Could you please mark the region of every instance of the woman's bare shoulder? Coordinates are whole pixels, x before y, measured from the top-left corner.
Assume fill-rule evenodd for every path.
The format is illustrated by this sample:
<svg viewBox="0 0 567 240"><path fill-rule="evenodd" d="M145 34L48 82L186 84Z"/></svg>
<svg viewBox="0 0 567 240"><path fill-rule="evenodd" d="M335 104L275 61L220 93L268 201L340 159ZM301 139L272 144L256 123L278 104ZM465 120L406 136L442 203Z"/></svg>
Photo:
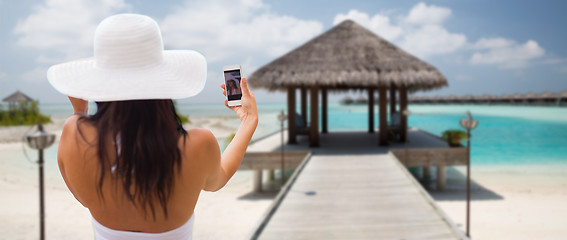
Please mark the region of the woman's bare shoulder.
<svg viewBox="0 0 567 240"><path fill-rule="evenodd" d="M200 128L194 128L187 131L188 133L188 139L190 140L191 144L200 149L201 149L212 144L218 145L215 137L212 132L208 129Z"/></svg>

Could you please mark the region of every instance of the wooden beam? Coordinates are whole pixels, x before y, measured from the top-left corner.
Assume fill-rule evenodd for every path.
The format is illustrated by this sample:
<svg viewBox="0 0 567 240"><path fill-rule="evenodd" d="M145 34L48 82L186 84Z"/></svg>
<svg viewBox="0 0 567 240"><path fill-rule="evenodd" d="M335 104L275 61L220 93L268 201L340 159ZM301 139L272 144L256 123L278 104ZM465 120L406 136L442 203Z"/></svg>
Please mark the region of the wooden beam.
<svg viewBox="0 0 567 240"><path fill-rule="evenodd" d="M368 131L369 133L373 133L374 131L374 107L375 109L374 102L374 88L368 88Z"/></svg>
<svg viewBox="0 0 567 240"><path fill-rule="evenodd" d="M302 87L300 88L301 100L300 98L301 104L301 115L304 123L307 125L307 91L306 87Z"/></svg>
<svg viewBox="0 0 567 240"><path fill-rule="evenodd" d="M447 166L466 165L467 161L467 149L464 147L456 147L452 148L433 148L411 149L407 150L407 160L403 161L404 166L409 167L414 167L435 166L442 165ZM402 160L406 158L406 149L391 149L390 152L399 159Z"/></svg>
<svg viewBox="0 0 567 240"><path fill-rule="evenodd" d="M319 128L318 107L318 87L314 86L310 88L310 110L311 114L310 121L310 133L309 137L310 143L310 147L318 147L319 145Z"/></svg>
<svg viewBox="0 0 567 240"><path fill-rule="evenodd" d="M396 86L392 85L390 88L390 94L389 98L390 102L390 118L395 111L396 113Z"/></svg>
<svg viewBox="0 0 567 240"><path fill-rule="evenodd" d="M402 85L400 88L400 122L401 132L400 141L404 141L406 140L408 123L407 120L407 116L403 115L403 111L407 109L407 104L408 106L407 99L407 89L405 85Z"/></svg>
<svg viewBox="0 0 567 240"><path fill-rule="evenodd" d="M327 89L325 88L321 88L322 94L322 133L327 133L328 131L328 112L327 93Z"/></svg>
<svg viewBox="0 0 567 240"><path fill-rule="evenodd" d="M296 117L295 112L296 114L296 104L295 87L289 85L288 90L287 96L288 120L288 143L291 144L295 144L297 143L296 136L296 125L295 121Z"/></svg>
<svg viewBox="0 0 567 240"><path fill-rule="evenodd" d="M379 89L379 145L383 146L387 146L388 144L388 136L387 115L387 103L386 88L385 86L381 86L377 89Z"/></svg>
<svg viewBox="0 0 567 240"><path fill-rule="evenodd" d="M281 170L281 161L282 159L281 152L247 152L243 158L238 170ZM309 151L286 151L284 155L284 166L286 170L290 170L296 169L309 153Z"/></svg>

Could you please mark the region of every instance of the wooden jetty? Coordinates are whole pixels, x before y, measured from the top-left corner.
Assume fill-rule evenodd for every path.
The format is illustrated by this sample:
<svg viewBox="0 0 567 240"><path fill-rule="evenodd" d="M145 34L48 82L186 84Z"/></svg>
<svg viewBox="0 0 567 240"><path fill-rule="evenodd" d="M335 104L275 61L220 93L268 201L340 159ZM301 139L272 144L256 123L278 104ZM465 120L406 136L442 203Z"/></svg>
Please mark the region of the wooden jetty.
<svg viewBox="0 0 567 240"><path fill-rule="evenodd" d="M298 145L284 145L290 157L301 156L305 157L277 197L273 204L249 239L468 239L443 212L391 151L384 147L376 147L376 134L361 132L334 132L321 136L321 147L306 149L308 138L300 138ZM276 134L250 146L249 153L252 160L264 152L273 152L270 158L275 159L279 147L280 135ZM410 135L412 149L437 147L442 149L447 143L433 140L431 135L412 129ZM403 143L390 145L394 150L403 148Z"/></svg>
<svg viewBox="0 0 567 240"><path fill-rule="evenodd" d="M553 93L548 91L538 94L531 92L525 94L517 93L511 95L509 94L503 94L499 96L493 96L486 94L479 96L474 96L470 95L460 96L451 95L446 97L442 96L438 96L430 97L426 96L418 97L409 97L408 102L414 104L496 104L529 105L539 105L562 106L567 105L567 90L563 90L565 91Z"/></svg>

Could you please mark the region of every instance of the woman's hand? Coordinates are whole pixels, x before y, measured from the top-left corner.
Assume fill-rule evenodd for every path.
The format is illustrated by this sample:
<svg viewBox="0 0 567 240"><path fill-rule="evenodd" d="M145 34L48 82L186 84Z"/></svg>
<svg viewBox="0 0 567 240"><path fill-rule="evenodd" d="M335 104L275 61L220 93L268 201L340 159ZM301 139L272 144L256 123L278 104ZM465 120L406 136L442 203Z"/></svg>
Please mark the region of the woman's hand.
<svg viewBox="0 0 567 240"><path fill-rule="evenodd" d="M224 105L231 109L235 112L242 122L244 122L250 118L257 120L258 114L257 110L256 101L254 95L247 86L247 82L246 78L242 78L240 82L242 95L241 102L241 106L228 106L228 100L225 99ZM226 88L225 84L221 84L221 88L223 89L223 95L226 96Z"/></svg>
<svg viewBox="0 0 567 240"><path fill-rule="evenodd" d="M73 107L75 115L76 114L87 114L88 112L88 101L82 99L69 96L70 97L68 97Z"/></svg>

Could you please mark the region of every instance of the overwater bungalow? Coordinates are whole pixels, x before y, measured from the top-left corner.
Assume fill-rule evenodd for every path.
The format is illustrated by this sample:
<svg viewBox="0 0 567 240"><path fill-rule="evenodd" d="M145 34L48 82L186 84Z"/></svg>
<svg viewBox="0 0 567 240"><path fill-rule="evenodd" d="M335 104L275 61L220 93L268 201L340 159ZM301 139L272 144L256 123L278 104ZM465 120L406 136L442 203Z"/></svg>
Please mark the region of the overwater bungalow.
<svg viewBox="0 0 567 240"><path fill-rule="evenodd" d="M567 105L567 90L565 90L563 91L558 94L557 101L557 105Z"/></svg>
<svg viewBox="0 0 567 240"><path fill-rule="evenodd" d="M523 96L523 102L526 103L535 103L537 100L537 95L533 92L531 91L527 93Z"/></svg>
<svg viewBox="0 0 567 240"><path fill-rule="evenodd" d="M542 93L536 95L537 102L543 104L556 104L559 96L558 94L550 92L551 91L546 91Z"/></svg>
<svg viewBox="0 0 567 240"><path fill-rule="evenodd" d="M491 104L494 98L492 95L486 94L485 94L481 95L481 96L477 98L477 101L480 103Z"/></svg>
<svg viewBox="0 0 567 240"><path fill-rule="evenodd" d="M319 93L321 96L321 133L328 133L327 100L327 91L341 91L360 90L368 92L368 132L374 132L375 102L375 93L378 92L378 102L379 132L378 141L380 145L388 145L389 125L387 121L388 112L392 114L399 113L406 109L408 92L412 92L435 89L447 86L447 80L435 67L406 52L351 20L347 20L255 71L249 78L250 85L254 87L263 88L273 91L287 91L288 139L289 143L296 143L297 132L295 119L296 111L296 90L302 91L300 102L302 108L301 115L306 116L307 112L303 106L307 106L307 94L302 94L309 92L310 98L310 107L309 140L310 146L319 146ZM402 114L400 120L401 129L396 133L400 140L404 141L407 131L407 117ZM399 95L399 108L397 102Z"/></svg>
<svg viewBox="0 0 567 240"><path fill-rule="evenodd" d="M453 95L450 95L446 97L445 98L445 102L447 103L454 104L459 102L459 101L457 96L452 94Z"/></svg>
<svg viewBox="0 0 567 240"><path fill-rule="evenodd" d="M463 96L459 98L458 97L458 102L463 103L475 103L476 101L476 100L472 95L468 94Z"/></svg>
<svg viewBox="0 0 567 240"><path fill-rule="evenodd" d="M362 96L360 96L353 102L356 104L366 104L368 103L368 99Z"/></svg>

